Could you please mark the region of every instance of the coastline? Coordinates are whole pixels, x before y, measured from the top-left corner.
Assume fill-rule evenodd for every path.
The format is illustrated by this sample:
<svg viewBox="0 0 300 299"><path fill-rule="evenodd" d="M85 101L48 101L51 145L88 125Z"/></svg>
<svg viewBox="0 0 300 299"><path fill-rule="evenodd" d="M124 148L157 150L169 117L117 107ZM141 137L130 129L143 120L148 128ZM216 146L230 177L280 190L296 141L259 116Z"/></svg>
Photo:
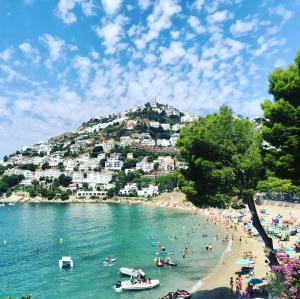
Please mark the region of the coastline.
<svg viewBox="0 0 300 299"><path fill-rule="evenodd" d="M152 200L136 198L120 197L103 200L94 200L80 199L73 197L66 201L56 200L48 201L50 200L39 198L32 198L22 195L14 194L9 198L0 201L4 203L34 203L38 204L51 203L55 204L78 203L102 203L125 204L130 204L143 205L149 207L157 207L191 212L202 217L206 217L211 225L216 225L222 230L226 229L229 236L231 236L231 240L216 264L205 276L198 281L190 291L193 293L193 298L198 299L206 299L204 298L216 299L220 298L224 299L235 298L230 289L229 283L230 277L236 278L235 272L239 271L241 266L235 264L234 261L241 258L244 252L248 250L252 251L256 261L255 268L255 277L265 277L266 272L269 272L269 268L265 262L266 258L264 252L264 244L255 239L248 237L242 226L233 227L230 222L218 214L219 209L201 209L196 207L191 203L186 201L184 195L180 192L164 193ZM267 208L273 214L281 212L287 214L291 213L291 207L282 207L265 204L258 207L263 208ZM296 208L300 209L300 205ZM240 242L240 237L243 240Z"/></svg>

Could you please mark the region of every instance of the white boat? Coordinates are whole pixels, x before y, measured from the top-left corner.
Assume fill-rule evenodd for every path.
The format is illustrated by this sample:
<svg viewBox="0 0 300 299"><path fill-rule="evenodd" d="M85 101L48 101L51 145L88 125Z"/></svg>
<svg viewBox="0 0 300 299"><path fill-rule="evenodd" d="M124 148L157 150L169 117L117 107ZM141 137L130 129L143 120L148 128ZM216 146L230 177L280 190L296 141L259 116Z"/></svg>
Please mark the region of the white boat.
<svg viewBox="0 0 300 299"><path fill-rule="evenodd" d="M116 291L135 291L151 289L159 286L160 285L160 281L158 280L153 280L144 282L140 281L127 280L125 281L118 281L115 286Z"/></svg>
<svg viewBox="0 0 300 299"><path fill-rule="evenodd" d="M0 207L4 207L5 205L6 204L2 203L1 202Z"/></svg>
<svg viewBox="0 0 300 299"><path fill-rule="evenodd" d="M72 257L64 256L59 260L59 267L62 268L73 268L73 262L71 258Z"/></svg>
<svg viewBox="0 0 300 299"><path fill-rule="evenodd" d="M13 206L16 204L14 203L8 203L8 205Z"/></svg>
<svg viewBox="0 0 300 299"><path fill-rule="evenodd" d="M129 268L125 267L122 267L119 269L120 273L121 273L125 275L132 276L136 276L140 275L145 276L145 273L140 269L136 270L138 269Z"/></svg>

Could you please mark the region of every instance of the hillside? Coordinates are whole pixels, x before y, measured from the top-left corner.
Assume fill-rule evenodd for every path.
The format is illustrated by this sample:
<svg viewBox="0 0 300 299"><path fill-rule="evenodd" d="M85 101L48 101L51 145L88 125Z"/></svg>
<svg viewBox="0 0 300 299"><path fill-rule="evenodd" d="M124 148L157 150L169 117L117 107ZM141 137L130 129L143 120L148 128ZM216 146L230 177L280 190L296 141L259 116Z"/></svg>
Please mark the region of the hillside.
<svg viewBox="0 0 300 299"><path fill-rule="evenodd" d="M117 195L151 197L163 191L173 191L177 184L176 170L187 166L180 157L176 144L180 130L185 124L194 120L196 116L182 112L175 108L154 102L128 111L103 117L91 119L72 132L68 132L9 155L1 166L0 173L5 175L4 180L13 175L13 179L10 185L4 182L4 186L0 191L0 195L9 195L14 191L20 190L29 192L31 196L42 195L50 200L57 197L65 199L71 194L84 198L99 197L109 197Z"/></svg>

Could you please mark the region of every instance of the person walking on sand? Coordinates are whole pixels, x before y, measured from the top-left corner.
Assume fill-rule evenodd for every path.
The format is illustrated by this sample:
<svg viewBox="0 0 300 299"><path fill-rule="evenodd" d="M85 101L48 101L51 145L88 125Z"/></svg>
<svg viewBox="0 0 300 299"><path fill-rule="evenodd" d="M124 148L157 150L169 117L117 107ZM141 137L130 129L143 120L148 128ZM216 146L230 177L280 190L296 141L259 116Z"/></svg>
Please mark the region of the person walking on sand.
<svg viewBox="0 0 300 299"><path fill-rule="evenodd" d="M233 277L231 277L230 280L230 285L231 291L233 294L234 290L234 284Z"/></svg>

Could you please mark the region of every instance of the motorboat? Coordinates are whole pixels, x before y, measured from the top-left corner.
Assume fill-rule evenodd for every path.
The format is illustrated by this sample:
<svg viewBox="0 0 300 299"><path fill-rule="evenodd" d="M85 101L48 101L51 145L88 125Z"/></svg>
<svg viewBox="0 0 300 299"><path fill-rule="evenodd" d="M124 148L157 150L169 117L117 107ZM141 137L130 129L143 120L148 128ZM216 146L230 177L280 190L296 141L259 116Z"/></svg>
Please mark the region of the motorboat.
<svg viewBox="0 0 300 299"><path fill-rule="evenodd" d="M64 268L73 268L73 262L71 258L72 257L64 256L59 260L59 266L61 269Z"/></svg>
<svg viewBox="0 0 300 299"><path fill-rule="evenodd" d="M175 292L170 292L165 296L161 298L163 299L188 299L192 297L192 295L188 292L184 290L178 290Z"/></svg>
<svg viewBox="0 0 300 299"><path fill-rule="evenodd" d="M167 258L163 260L163 263L166 265L176 267L177 265L177 263L173 262L168 256Z"/></svg>
<svg viewBox="0 0 300 299"><path fill-rule="evenodd" d="M168 257L164 259L157 258L159 259L155 259L155 262L158 267L162 267L166 265L169 266L176 267L177 265L178 264L174 262Z"/></svg>
<svg viewBox="0 0 300 299"><path fill-rule="evenodd" d="M14 203L8 203L9 206L14 206L16 204Z"/></svg>
<svg viewBox="0 0 300 299"><path fill-rule="evenodd" d="M141 269L137 269L139 270L133 268L121 267L119 270L121 274L129 276L138 276L139 274L143 276L145 276L145 274Z"/></svg>
<svg viewBox="0 0 300 299"><path fill-rule="evenodd" d="M112 258L108 256L104 258L103 263L104 266L111 266L115 264L116 260L116 258Z"/></svg>
<svg viewBox="0 0 300 299"><path fill-rule="evenodd" d="M136 279L131 278L131 280L119 281L115 284L115 287L116 291L120 292L121 291L135 291L146 290L154 288L159 286L160 285L160 281L158 280L146 280L144 281Z"/></svg>

